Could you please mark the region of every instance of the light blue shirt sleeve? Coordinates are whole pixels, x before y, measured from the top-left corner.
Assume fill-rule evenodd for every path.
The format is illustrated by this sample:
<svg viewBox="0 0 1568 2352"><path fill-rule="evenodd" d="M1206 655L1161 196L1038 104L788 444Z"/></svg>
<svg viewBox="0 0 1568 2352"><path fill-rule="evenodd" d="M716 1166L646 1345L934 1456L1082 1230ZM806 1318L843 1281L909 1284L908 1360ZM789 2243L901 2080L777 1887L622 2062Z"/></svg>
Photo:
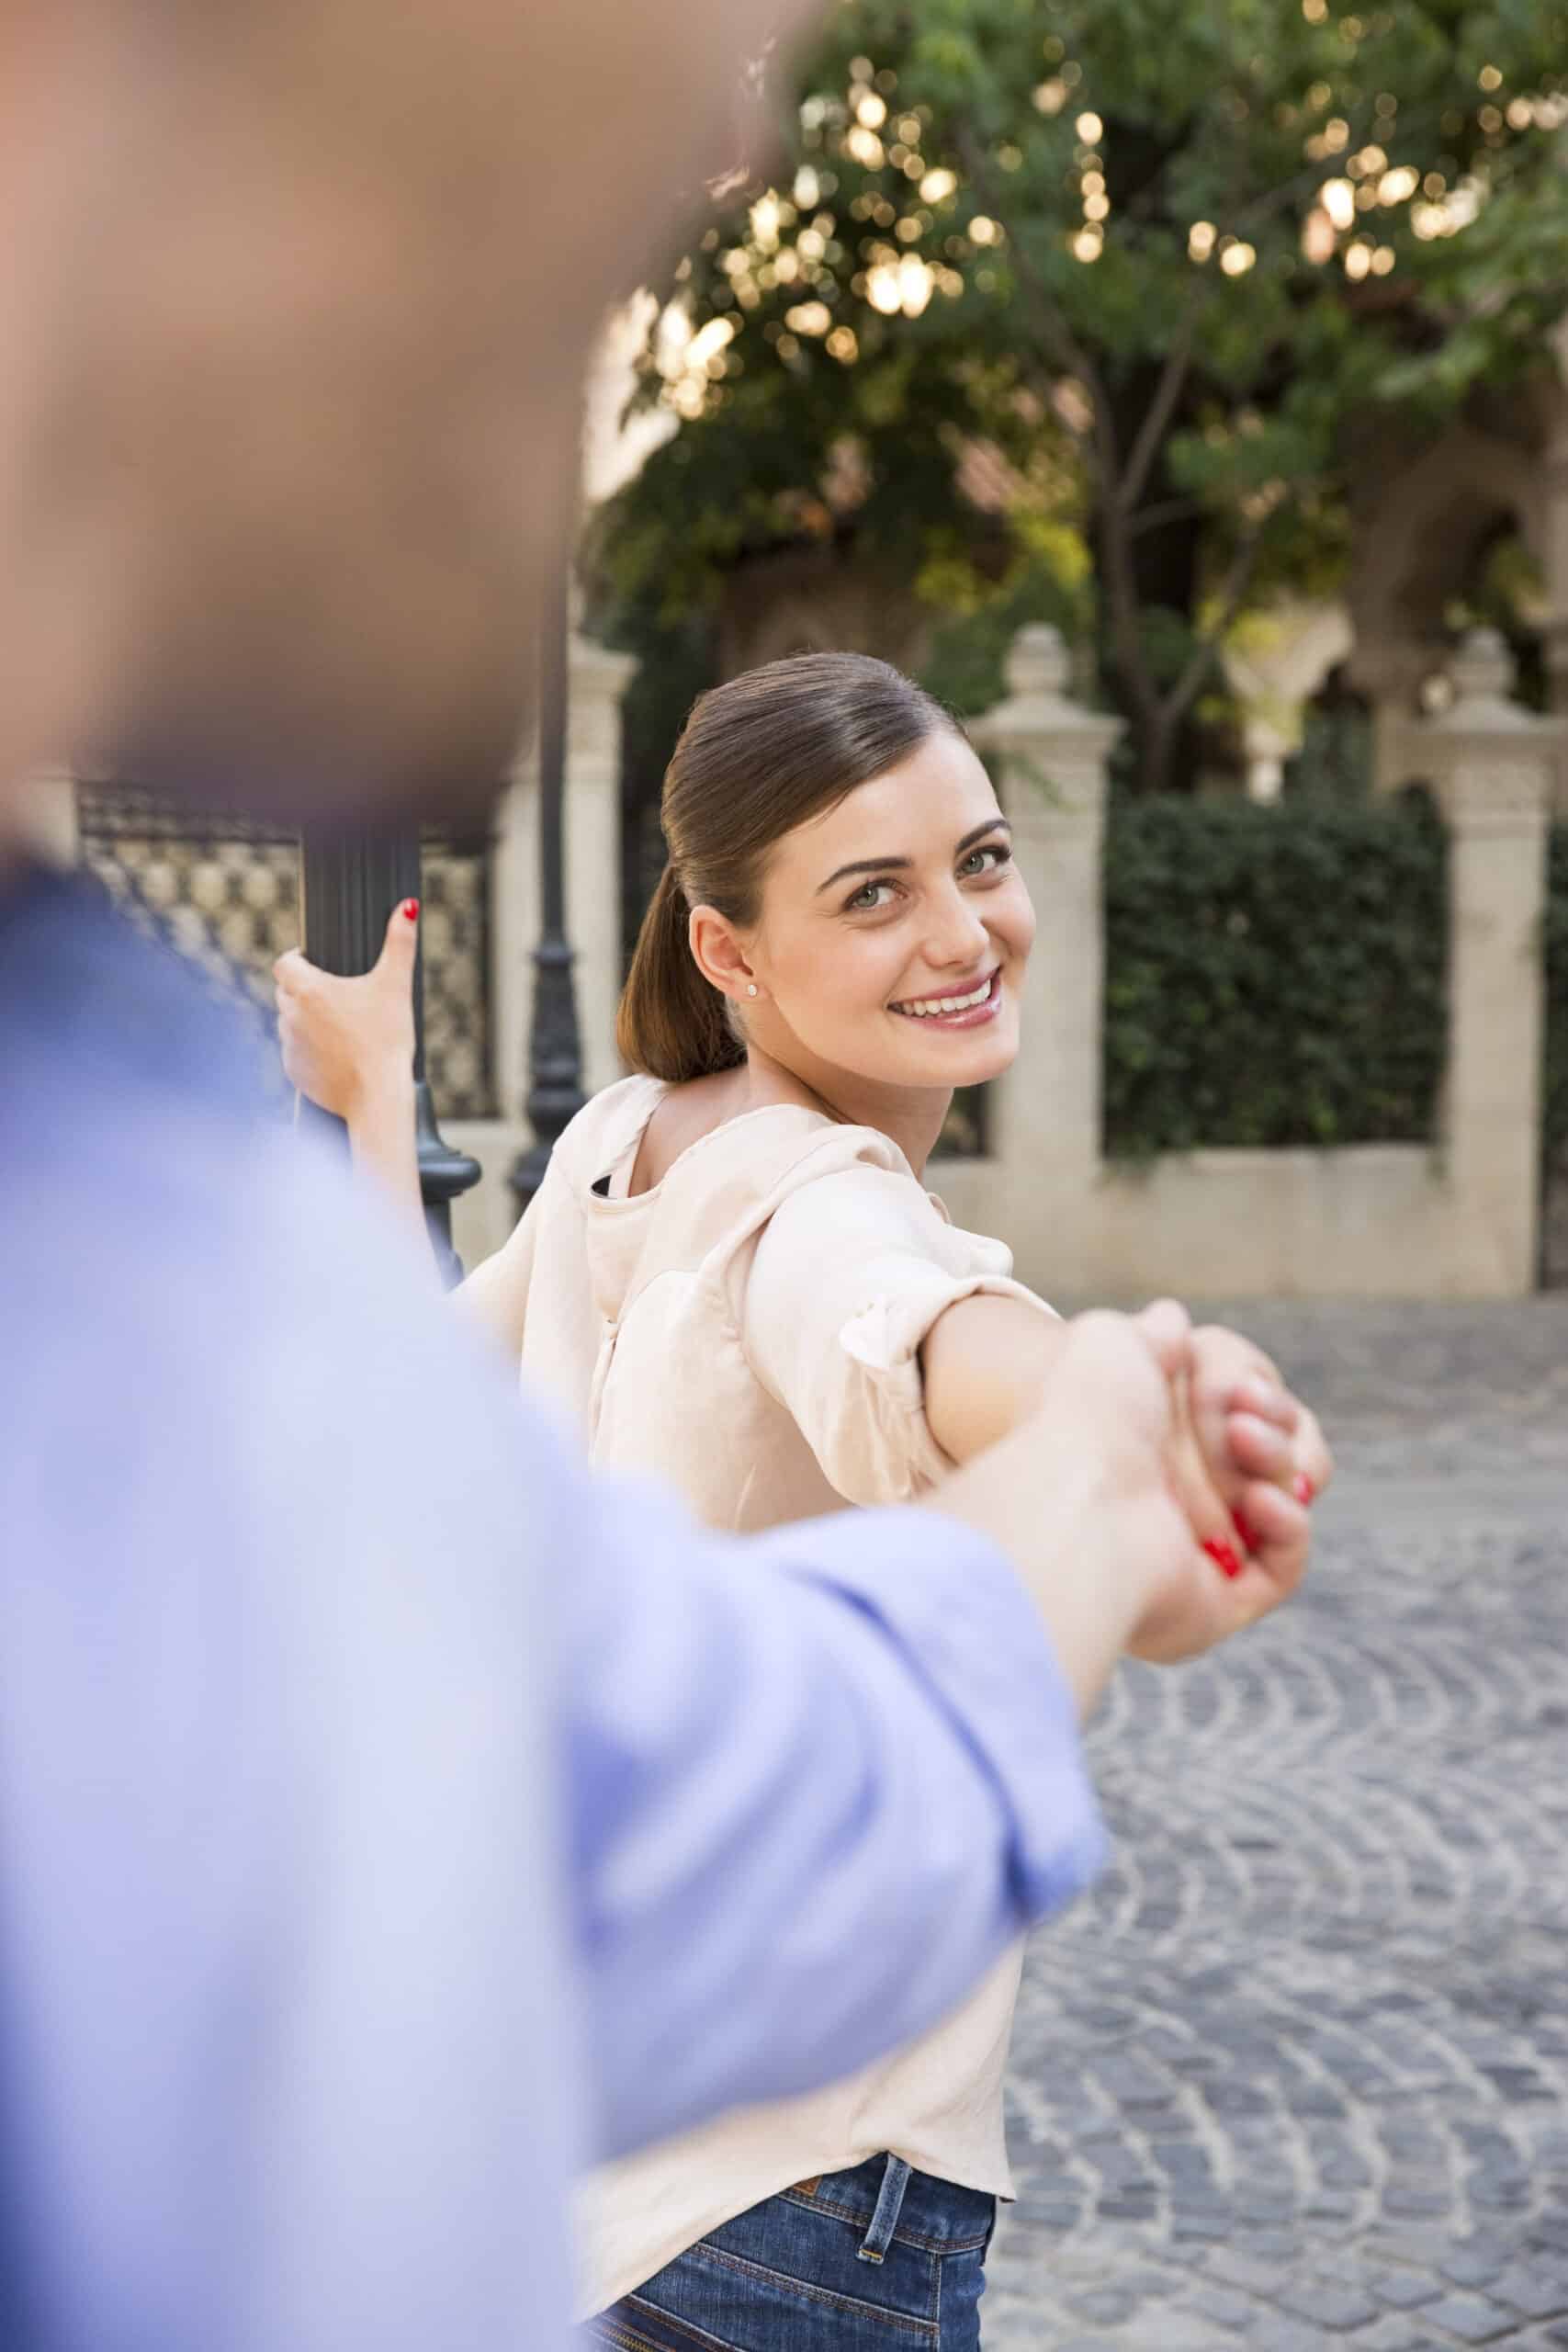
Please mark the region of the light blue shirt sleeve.
<svg viewBox="0 0 1568 2352"><path fill-rule="evenodd" d="M1036 1614L1007 1564L971 1532L931 1511L859 1513L806 1522L750 1543L713 1540L658 1495L602 1488L577 1495L565 1610L568 1790L602 2148L612 2154L676 2131L727 2105L786 2095L838 2076L923 2030L956 2003L1011 1939L1076 1894L1100 1863L1102 1833L1083 1763L1075 1709Z"/></svg>

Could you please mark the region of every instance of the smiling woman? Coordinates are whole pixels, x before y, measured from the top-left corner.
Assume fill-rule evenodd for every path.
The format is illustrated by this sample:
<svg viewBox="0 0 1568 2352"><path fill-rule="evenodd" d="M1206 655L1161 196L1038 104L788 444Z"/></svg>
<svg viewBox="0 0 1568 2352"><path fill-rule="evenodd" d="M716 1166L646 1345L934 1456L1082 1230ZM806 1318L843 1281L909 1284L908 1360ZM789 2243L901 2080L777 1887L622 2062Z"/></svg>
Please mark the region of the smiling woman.
<svg viewBox="0 0 1568 2352"><path fill-rule="evenodd" d="M989 777L952 715L893 668L864 656L801 655L752 672L698 700L671 763L661 808L670 861L641 932L620 1014L620 1048L631 1066L678 1086L746 1064L784 1099L807 1100L894 1136L918 1169L939 1135L953 1089L996 1077L1017 1054L1019 988L1033 935L1033 916Z"/></svg>
<svg viewBox="0 0 1568 2352"><path fill-rule="evenodd" d="M570 1415L598 1464L671 1478L708 1524L749 1532L835 1509L919 1498L1023 1419L1055 1360L1065 1327L1017 1280L1003 1242L955 1229L922 1177L955 1089L995 1078L1013 1060L1034 916L987 774L948 711L884 662L833 653L804 656L751 672L697 700L667 773L661 809L671 861L644 923L620 1014L621 1049L636 1073L590 1102L559 1139L541 1189L508 1245L463 1287L528 1380ZM768 2352L809 2342L828 2352L917 2322L933 2352L973 2352L993 2199L1011 2193L1002 2129L1001 2077L1020 1960L1015 1950L973 1997L924 2040L848 2085L737 2116L594 2175L581 2199L581 2301L595 2341L620 2348L742 2344ZM1273 1486L1235 1522L1242 1485L1212 1400L1255 1375L1259 1410L1280 1394L1271 1366L1232 1333L1198 1334L1191 1404L1168 1470L1216 1566L1247 1594L1264 1572L1240 1557L1298 1506ZM300 1074L334 1068L333 1006L365 1035L364 982L311 978L301 1001L285 1002L285 1037ZM410 1104L355 1080L336 1101L367 1159L402 1136L397 1182L415 1201ZM1289 1472L1321 1485L1326 1467L1314 1423L1290 1406ZM389 1047L406 1093L410 1038Z"/></svg>

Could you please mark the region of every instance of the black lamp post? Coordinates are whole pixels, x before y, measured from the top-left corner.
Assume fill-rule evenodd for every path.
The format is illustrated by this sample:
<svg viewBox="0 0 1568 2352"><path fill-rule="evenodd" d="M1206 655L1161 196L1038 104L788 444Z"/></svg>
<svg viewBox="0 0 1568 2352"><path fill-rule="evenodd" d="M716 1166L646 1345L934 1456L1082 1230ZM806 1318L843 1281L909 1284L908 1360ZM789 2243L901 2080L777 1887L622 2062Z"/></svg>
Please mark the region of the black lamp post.
<svg viewBox="0 0 1568 2352"><path fill-rule="evenodd" d="M422 895L419 834L331 835L306 832L301 850L304 949L310 961L326 970L349 977L367 971L378 958L390 910L404 899ZM448 1287L461 1278L462 1269L451 1244L450 1203L480 1180L478 1162L448 1147L440 1135L424 1069L423 945L417 948L414 978L416 1129L421 1191L433 1245Z"/></svg>
<svg viewBox="0 0 1568 2352"><path fill-rule="evenodd" d="M554 1144L582 1103L581 1049L572 973L574 956L566 937L564 811L570 625L568 571L562 564L543 616L539 645L538 741L539 840L541 887L541 934L534 956L535 974L530 1039L530 1086L525 1105L536 1140L515 1161L509 1180L522 1215L541 1185Z"/></svg>

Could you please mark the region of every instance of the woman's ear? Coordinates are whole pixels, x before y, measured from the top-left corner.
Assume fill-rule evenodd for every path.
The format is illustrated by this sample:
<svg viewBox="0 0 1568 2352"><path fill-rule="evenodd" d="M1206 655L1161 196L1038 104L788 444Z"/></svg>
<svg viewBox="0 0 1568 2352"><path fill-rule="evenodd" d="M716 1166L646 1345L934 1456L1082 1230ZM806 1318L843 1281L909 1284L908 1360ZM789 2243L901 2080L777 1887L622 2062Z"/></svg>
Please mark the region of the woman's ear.
<svg viewBox="0 0 1568 2352"><path fill-rule="evenodd" d="M734 926L712 906L699 905L690 912L688 936L692 956L705 978L724 995L739 1002L752 1001L759 993L752 971Z"/></svg>

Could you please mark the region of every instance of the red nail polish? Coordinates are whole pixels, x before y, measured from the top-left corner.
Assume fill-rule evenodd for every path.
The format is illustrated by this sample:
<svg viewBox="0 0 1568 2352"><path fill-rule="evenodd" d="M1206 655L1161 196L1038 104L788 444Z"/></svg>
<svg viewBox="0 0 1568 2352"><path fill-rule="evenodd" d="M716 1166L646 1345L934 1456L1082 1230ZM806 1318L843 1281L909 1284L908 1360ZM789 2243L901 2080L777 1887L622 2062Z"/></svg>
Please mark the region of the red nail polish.
<svg viewBox="0 0 1568 2352"><path fill-rule="evenodd" d="M1201 1548L1212 1558L1226 1577L1233 1579L1242 1575L1242 1564L1232 1546L1220 1541L1212 1539L1203 1542Z"/></svg>
<svg viewBox="0 0 1568 2352"><path fill-rule="evenodd" d="M1295 1478L1293 1488L1295 1498L1304 1506L1310 1506L1314 1500L1316 1490L1308 1474L1301 1473Z"/></svg>
<svg viewBox="0 0 1568 2352"><path fill-rule="evenodd" d="M412 922L417 920L420 910L420 903L417 899L408 898L402 903L400 910L405 919Z"/></svg>
<svg viewBox="0 0 1568 2352"><path fill-rule="evenodd" d="M1238 1512L1234 1515L1234 1523L1237 1536L1245 1551L1248 1553L1256 1552L1258 1547L1257 1535L1243 1514Z"/></svg>

